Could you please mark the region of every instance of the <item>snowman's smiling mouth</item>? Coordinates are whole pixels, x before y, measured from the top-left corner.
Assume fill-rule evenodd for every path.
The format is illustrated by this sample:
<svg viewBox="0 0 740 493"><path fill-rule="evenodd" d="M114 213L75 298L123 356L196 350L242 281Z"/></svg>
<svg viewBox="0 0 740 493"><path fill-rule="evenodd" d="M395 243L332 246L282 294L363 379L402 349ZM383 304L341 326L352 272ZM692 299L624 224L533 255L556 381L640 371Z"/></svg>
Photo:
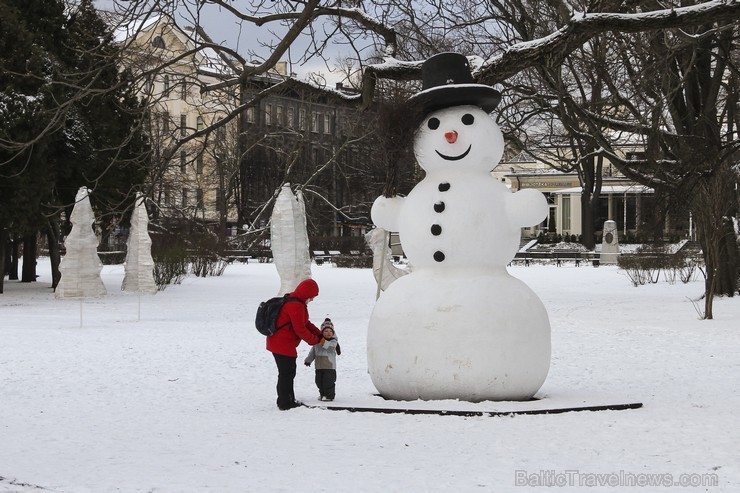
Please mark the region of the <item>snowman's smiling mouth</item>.
<svg viewBox="0 0 740 493"><path fill-rule="evenodd" d="M445 155L436 150L435 151L440 157L446 160L452 161L456 161L465 158L471 150L472 144L470 144L466 151L459 155L455 156L451 156Z"/></svg>

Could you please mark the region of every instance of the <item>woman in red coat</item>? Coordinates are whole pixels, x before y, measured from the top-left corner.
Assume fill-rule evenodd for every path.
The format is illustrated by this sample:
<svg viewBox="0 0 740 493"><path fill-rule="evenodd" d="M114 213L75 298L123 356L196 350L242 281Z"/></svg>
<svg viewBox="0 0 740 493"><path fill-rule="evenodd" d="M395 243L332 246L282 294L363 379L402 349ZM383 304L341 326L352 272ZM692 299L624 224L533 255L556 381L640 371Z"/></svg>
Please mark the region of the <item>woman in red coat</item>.
<svg viewBox="0 0 740 493"><path fill-rule="evenodd" d="M293 385L296 372L297 347L302 340L311 345L319 343L322 339L321 331L310 321L306 304L318 295L319 291L317 283L310 278L301 282L289 296L301 300L284 303L276 322L277 327L283 327L266 339L266 346L268 351L272 352L278 369L277 398L278 409L285 410L300 406L300 403L295 400Z"/></svg>

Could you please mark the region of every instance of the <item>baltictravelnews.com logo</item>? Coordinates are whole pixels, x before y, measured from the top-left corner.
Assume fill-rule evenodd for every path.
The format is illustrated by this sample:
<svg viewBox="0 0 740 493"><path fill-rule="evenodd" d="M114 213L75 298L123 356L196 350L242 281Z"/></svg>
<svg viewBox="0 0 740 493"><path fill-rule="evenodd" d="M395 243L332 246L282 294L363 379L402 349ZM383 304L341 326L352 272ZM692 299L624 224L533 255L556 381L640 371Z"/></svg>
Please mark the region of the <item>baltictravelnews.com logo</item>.
<svg viewBox="0 0 740 493"><path fill-rule="evenodd" d="M621 470L617 472L601 473L584 472L579 470L542 470L534 472L523 470L515 470L514 486L537 487L567 487L571 486L586 487L709 487L718 486L718 475L714 473L683 473L679 474L667 473L637 473Z"/></svg>

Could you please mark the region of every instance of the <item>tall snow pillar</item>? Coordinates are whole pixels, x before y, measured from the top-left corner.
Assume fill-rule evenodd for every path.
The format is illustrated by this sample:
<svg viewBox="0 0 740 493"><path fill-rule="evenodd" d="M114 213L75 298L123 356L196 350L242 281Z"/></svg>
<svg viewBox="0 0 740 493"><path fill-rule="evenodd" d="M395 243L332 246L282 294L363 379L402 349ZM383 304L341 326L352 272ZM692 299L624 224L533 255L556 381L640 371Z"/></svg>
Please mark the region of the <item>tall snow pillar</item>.
<svg viewBox="0 0 740 493"><path fill-rule="evenodd" d="M121 287L123 291L154 294L158 290L153 276L154 262L151 253L152 242L148 232L148 226L149 220L145 205L145 200L141 193L137 193L136 204L131 217L131 226L127 243L127 252L125 266L125 275Z"/></svg>
<svg viewBox="0 0 740 493"><path fill-rule="evenodd" d="M71 298L98 297L106 295L106 289L100 276L102 268L102 263L97 253L98 240L93 229L94 216L89 199L89 190L85 187L81 187L76 196L76 202L70 217L72 229L64 242L66 253L60 264L61 279L55 291L56 299Z"/></svg>
<svg viewBox="0 0 740 493"><path fill-rule="evenodd" d="M311 262L309 252L309 243L307 233L306 218L304 201L301 193L294 195L289 184L285 183L282 188L276 200L271 218L271 248L273 255L273 260L281 280L280 295L290 292L303 280L311 278Z"/></svg>

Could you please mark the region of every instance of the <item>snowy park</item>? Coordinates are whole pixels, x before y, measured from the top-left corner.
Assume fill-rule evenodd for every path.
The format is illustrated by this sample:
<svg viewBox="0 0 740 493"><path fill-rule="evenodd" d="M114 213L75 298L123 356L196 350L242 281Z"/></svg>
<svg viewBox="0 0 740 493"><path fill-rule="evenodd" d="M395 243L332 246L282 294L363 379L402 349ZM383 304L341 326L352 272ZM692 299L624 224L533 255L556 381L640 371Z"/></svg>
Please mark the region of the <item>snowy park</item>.
<svg viewBox="0 0 740 493"><path fill-rule="evenodd" d="M508 267L509 272L532 288L547 308L552 330L552 363L546 381L532 402L411 401L398 408L501 411L543 407L557 408L642 402L641 409L537 415L472 416L357 413L305 407L280 412L275 406L276 366L253 322L258 303L276 293L281 283L273 264L231 264L221 277L189 278L156 294L141 296L121 291L124 265L105 266L102 275L108 295L83 301L54 299L47 259L41 258L37 283L8 282L0 299L2 355L0 359L0 491L98 492L395 491L736 491L740 488L739 433L737 424L740 335L740 299L717 299L714 320L700 320L695 307L704 289L701 278L687 284L662 282L635 288L617 267L533 265ZM331 316L341 343L335 406L392 406L377 394L369 376L366 349L368 324L377 288L370 269L346 269L327 264L311 267L321 293L308 307L313 322ZM311 368L300 365L295 384L296 397L310 406L320 406ZM300 344L299 362L310 348Z"/></svg>
<svg viewBox="0 0 740 493"><path fill-rule="evenodd" d="M23 2L0 3L0 41L7 47L0 62L0 493L485 492L667 491L740 492L740 266L739 1L646 2L260 2Z"/></svg>

